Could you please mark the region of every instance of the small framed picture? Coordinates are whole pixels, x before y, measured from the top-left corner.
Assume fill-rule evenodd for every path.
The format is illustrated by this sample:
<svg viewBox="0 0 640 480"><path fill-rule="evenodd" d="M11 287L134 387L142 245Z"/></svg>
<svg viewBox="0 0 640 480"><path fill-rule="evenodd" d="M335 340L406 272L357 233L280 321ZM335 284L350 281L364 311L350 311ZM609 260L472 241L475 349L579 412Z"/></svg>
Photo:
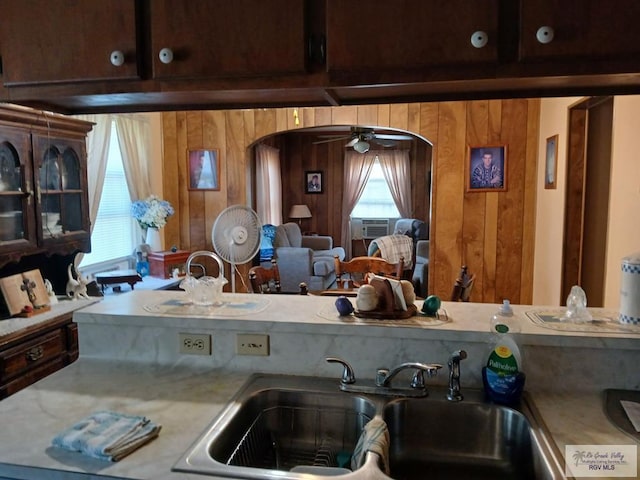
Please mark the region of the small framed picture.
<svg viewBox="0 0 640 480"><path fill-rule="evenodd" d="M323 171L305 171L305 193L309 194L314 193L323 193Z"/></svg>
<svg viewBox="0 0 640 480"><path fill-rule="evenodd" d="M479 192L506 191L507 181L507 170L506 145L490 145L486 146L470 146L468 150L467 169L467 192Z"/></svg>
<svg viewBox="0 0 640 480"><path fill-rule="evenodd" d="M558 148L558 135L556 134L546 139L545 173L545 178L544 183L545 189L556 189L557 166Z"/></svg>
<svg viewBox="0 0 640 480"><path fill-rule="evenodd" d="M219 173L219 163L218 150L214 149L201 149L197 150L188 150L188 190L220 190Z"/></svg>

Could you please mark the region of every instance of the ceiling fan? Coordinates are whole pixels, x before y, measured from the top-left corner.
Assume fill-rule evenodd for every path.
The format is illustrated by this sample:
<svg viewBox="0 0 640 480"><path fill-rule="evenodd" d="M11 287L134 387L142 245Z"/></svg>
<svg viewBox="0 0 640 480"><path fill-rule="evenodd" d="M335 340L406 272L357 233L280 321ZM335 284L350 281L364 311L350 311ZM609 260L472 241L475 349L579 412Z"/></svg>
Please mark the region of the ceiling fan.
<svg viewBox="0 0 640 480"><path fill-rule="evenodd" d="M321 135L318 137L323 139L312 143L319 144L337 141L349 140L344 147L353 147L358 153L365 153L369 150L371 142L384 147L393 147L397 145L397 141L402 140L413 140L413 136L401 134L380 134L375 132L373 128L355 127L351 127L351 132L347 134Z"/></svg>

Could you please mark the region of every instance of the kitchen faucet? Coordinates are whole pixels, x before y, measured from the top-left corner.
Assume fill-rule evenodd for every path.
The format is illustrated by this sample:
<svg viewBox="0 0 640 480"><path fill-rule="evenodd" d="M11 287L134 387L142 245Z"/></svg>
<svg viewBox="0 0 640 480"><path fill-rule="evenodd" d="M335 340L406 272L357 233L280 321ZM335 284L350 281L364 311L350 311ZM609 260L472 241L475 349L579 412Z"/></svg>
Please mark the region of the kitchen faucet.
<svg viewBox="0 0 640 480"><path fill-rule="evenodd" d="M340 363L343 367L343 371L340 384L340 389L345 392L368 393L390 396L413 397L423 397L428 395L424 380L424 372L426 372L428 377L434 377L442 366L439 364L428 364L416 362L409 362L403 363L390 370L386 368L379 368L376 373L374 385L361 385L357 383L354 371L349 363L337 357L329 357L325 360L330 363ZM390 382L397 374L406 369L412 369L416 370L408 387L393 387Z"/></svg>
<svg viewBox="0 0 640 480"><path fill-rule="evenodd" d="M449 373L449 390L447 396L447 400L455 402L460 401L464 398L460 391L460 361L468 357L465 350L458 350L453 352L448 361Z"/></svg>

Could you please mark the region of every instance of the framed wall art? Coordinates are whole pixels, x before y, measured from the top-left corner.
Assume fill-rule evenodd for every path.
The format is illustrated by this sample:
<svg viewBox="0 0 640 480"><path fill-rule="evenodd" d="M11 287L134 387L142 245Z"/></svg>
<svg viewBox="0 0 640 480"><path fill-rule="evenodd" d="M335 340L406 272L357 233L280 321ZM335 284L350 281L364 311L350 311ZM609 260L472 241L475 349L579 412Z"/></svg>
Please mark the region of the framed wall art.
<svg viewBox="0 0 640 480"><path fill-rule="evenodd" d="M544 185L545 189L556 189L557 168L558 146L558 135L556 134L546 139L545 162L545 170Z"/></svg>
<svg viewBox="0 0 640 480"><path fill-rule="evenodd" d="M220 185L219 176L220 172L218 150L214 149L200 149L196 150L188 150L187 158L188 162L188 190L220 190Z"/></svg>
<svg viewBox="0 0 640 480"><path fill-rule="evenodd" d="M323 171L305 171L305 193L309 194L312 193L323 193Z"/></svg>
<svg viewBox="0 0 640 480"><path fill-rule="evenodd" d="M477 192L506 191L507 187L507 166L506 145L489 145L485 146L469 146L466 165L467 187L467 192Z"/></svg>

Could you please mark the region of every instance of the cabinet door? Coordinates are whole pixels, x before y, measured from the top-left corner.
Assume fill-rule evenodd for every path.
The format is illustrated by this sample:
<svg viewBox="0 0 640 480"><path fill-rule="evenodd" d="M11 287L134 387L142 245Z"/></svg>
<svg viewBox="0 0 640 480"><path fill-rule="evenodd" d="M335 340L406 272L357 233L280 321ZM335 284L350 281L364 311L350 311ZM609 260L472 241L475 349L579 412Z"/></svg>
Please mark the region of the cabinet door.
<svg viewBox="0 0 640 480"><path fill-rule="evenodd" d="M588 70L589 65L583 63L585 59L598 59L610 61L623 60L631 60L640 53L640 29L637 24L640 19L640 2L636 0L617 0L613 2L606 2L599 0L544 0L532 2L522 0L521 5L520 50L520 61L556 60L563 62L573 59ZM554 37L546 44L537 39L538 30L542 27L552 27ZM544 31L539 34L545 39Z"/></svg>
<svg viewBox="0 0 640 480"><path fill-rule="evenodd" d="M3 0L1 9L3 20L0 32L0 42L2 46L3 78L5 85L18 85L106 79L135 79L139 77L136 47L136 13L134 0ZM117 51L123 52L123 63L119 66L113 65L110 54Z"/></svg>
<svg viewBox="0 0 640 480"><path fill-rule="evenodd" d="M36 219L39 237L42 245L47 247L55 253L70 253L76 250L87 251L90 232L88 206L86 160L86 149L84 141L56 138L40 135L34 135L34 166L38 195Z"/></svg>
<svg viewBox="0 0 640 480"><path fill-rule="evenodd" d="M467 64L497 63L498 27L498 15L497 0L396 0L331 0L327 5L327 71L388 71L393 69L399 74L407 70L457 64L463 67ZM488 35L485 47L477 48L471 44L472 33L482 31Z"/></svg>
<svg viewBox="0 0 640 480"><path fill-rule="evenodd" d="M21 254L37 248L37 240L35 222L35 211L33 189L33 177L30 153L30 137L27 133L4 126L0 132L0 254L20 253Z"/></svg>
<svg viewBox="0 0 640 480"><path fill-rule="evenodd" d="M268 75L299 73L305 72L306 42L304 28L304 0L201 0L197 1L171 0L156 0L151 3L151 26L153 74L154 78L195 78ZM173 59L168 64L161 61L158 54L164 49L171 49Z"/></svg>

